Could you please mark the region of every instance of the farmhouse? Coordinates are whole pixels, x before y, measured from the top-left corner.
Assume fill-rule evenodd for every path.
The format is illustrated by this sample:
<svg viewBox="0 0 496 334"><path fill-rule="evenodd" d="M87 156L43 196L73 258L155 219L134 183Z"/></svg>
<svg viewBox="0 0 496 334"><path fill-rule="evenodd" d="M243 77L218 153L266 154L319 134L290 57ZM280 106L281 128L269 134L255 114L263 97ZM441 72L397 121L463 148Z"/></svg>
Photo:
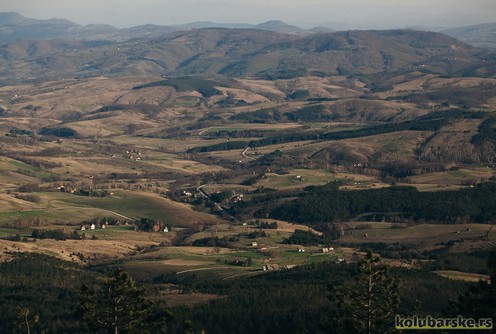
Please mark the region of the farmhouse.
<svg viewBox="0 0 496 334"><path fill-rule="evenodd" d="M276 264L267 264L262 267L263 271L274 271L279 270L279 266Z"/></svg>
<svg viewBox="0 0 496 334"><path fill-rule="evenodd" d="M238 203L238 202L242 201L243 195L237 195L239 196L235 196L230 199L230 202L234 203Z"/></svg>

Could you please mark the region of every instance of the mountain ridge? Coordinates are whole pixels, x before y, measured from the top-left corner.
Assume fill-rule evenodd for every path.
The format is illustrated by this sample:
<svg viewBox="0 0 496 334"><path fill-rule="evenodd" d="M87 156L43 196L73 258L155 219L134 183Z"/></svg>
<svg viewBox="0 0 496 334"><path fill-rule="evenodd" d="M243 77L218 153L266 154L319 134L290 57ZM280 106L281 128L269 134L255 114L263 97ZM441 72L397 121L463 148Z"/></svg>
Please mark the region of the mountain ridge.
<svg viewBox="0 0 496 334"><path fill-rule="evenodd" d="M145 75L175 76L192 75L216 75L270 79L290 78L308 75L326 76L331 75L369 75L373 73L417 70L445 75L466 75L481 68L488 68L496 61L473 46L439 33L408 30L364 31L353 31L315 34L304 36L253 29L205 28L173 32L156 37L140 38L124 42L75 40L61 39L11 42L0 47L1 73L6 80L15 78L22 81L31 78L57 79L70 77Z"/></svg>
<svg viewBox="0 0 496 334"><path fill-rule="evenodd" d="M462 27L454 28L442 31L445 34L461 40L477 47L492 49L496 49L496 23L484 23L486 24L473 25Z"/></svg>
<svg viewBox="0 0 496 334"><path fill-rule="evenodd" d="M29 18L15 12L0 12L0 44L27 39L42 39L65 38L83 40L111 40L121 42L137 38L157 37L174 32L184 30L212 28L246 29L265 30L302 36L321 33L333 32L341 29L334 29L328 24L306 29L277 20L271 20L257 24L239 23L222 23L207 21L202 21L171 25L164 25L148 24L124 28L119 28L106 24L97 24L81 25L65 19L52 19L44 20ZM495 34L494 34L496 23L488 23L486 24L448 29L441 32L478 47L496 48ZM420 29L411 30L429 31L429 29ZM404 29L389 29L393 30L406 30ZM474 33L475 29L479 32Z"/></svg>
<svg viewBox="0 0 496 334"><path fill-rule="evenodd" d="M61 38L80 39L84 40L93 39L100 40L105 39L119 41L124 41L138 38L157 37L161 35L184 30L212 28L246 29L265 30L293 34L300 34L302 35L314 33L310 30L306 30L296 26L287 24L281 21L269 21L258 24L234 23L221 23L206 21L193 22L184 24L170 25L162 25L148 24L125 28L117 28L111 25L105 24L91 24L83 26L65 19L55 19L41 20L29 18L15 12L0 12L0 43L7 43L20 40L33 39L48 39Z"/></svg>

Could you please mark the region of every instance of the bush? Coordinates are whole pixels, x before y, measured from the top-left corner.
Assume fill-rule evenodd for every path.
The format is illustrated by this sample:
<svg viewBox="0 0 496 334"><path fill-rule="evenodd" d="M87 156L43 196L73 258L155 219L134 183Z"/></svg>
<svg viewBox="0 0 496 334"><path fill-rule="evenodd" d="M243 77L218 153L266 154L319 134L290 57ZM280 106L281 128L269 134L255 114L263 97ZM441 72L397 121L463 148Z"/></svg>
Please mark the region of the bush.
<svg viewBox="0 0 496 334"><path fill-rule="evenodd" d="M265 229L277 229L278 227L278 226L277 222L273 221L275 222L261 222L259 225L260 228Z"/></svg>
<svg viewBox="0 0 496 334"><path fill-rule="evenodd" d="M304 230L296 229L292 236L288 238L283 241L284 244L294 244L308 246L319 245L322 241L321 237L311 232L306 231Z"/></svg>
<svg viewBox="0 0 496 334"><path fill-rule="evenodd" d="M40 198L38 195L32 194L16 194L15 198L20 199L25 201L29 201L35 203L36 203L40 202Z"/></svg>
<svg viewBox="0 0 496 334"><path fill-rule="evenodd" d="M61 229L50 230L36 229L31 233L32 238L39 239L48 239L63 240L75 238L75 239L79 239L79 237L77 233L70 234L65 231Z"/></svg>
<svg viewBox="0 0 496 334"><path fill-rule="evenodd" d="M37 192L41 189L39 189L39 184L35 183L29 183L18 187L17 191L18 190L19 192L28 193Z"/></svg>
<svg viewBox="0 0 496 334"><path fill-rule="evenodd" d="M74 129L67 127L54 128L50 128L44 127L39 131L40 135L51 136L53 136L63 138L75 137L79 135L78 134Z"/></svg>

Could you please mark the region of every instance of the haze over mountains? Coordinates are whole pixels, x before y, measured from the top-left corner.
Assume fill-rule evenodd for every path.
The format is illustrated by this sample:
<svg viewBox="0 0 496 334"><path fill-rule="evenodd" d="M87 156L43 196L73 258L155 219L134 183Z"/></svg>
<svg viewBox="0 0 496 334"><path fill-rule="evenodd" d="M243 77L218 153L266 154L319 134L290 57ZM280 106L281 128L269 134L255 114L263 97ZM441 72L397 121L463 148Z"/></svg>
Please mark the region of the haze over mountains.
<svg viewBox="0 0 496 334"><path fill-rule="evenodd" d="M256 25L222 25L206 22L170 27L149 25L125 29L119 29L106 25L81 26L66 20L38 20L26 18L16 13L0 13L0 70L4 83L11 82L97 76L152 75L172 76L185 75L218 75L234 77L252 77L268 79L287 78L308 75L346 75L419 70L428 73L448 75L492 77L495 73L495 55L471 46L474 39L486 46L491 46L492 40L488 37L479 37L478 28L452 30L453 35L460 34L466 42L438 33L409 30L328 32L322 29L304 30L275 20ZM491 25L480 28L489 36L492 32Z"/></svg>
<svg viewBox="0 0 496 334"><path fill-rule="evenodd" d="M107 24L98 24L82 25L63 19L55 19L43 20L28 18L14 12L0 13L0 43L29 39L45 39L64 38L82 40L101 40L124 41L134 38L147 37L155 37L165 34L183 30L207 28L224 28L265 30L300 35L330 32L337 30L331 23L309 29L304 29L294 25L289 25L279 20L273 20L257 24L235 23L221 23L206 21L202 21L183 24L165 26L150 24L120 29ZM496 24L483 24L449 29L442 32L448 35L462 40L474 46L492 48L496 48Z"/></svg>
<svg viewBox="0 0 496 334"><path fill-rule="evenodd" d="M77 312L81 285L90 287L104 280L97 272L120 267L145 285L157 311L139 321L140 331L182 333L319 333L329 325L332 333L358 332L365 328L341 312L328 285L343 291L360 280L356 264L369 257L369 250L380 255L401 279L400 290L401 308L386 314L411 314L411 309L434 316L492 317L496 312L484 302L475 314L454 310L452 301L471 285L439 277L494 280L484 263L496 245L496 54L493 24L437 32L409 29L332 31L333 26L307 30L275 20L259 24L217 24L206 21L174 26L145 25L121 29L108 25L80 25L64 19L38 20L11 13L0 14L0 274L0 288L0 333L19 332L19 312L36 333L94 333L95 322ZM112 4L121 11L139 0L117 0L73 2L51 0L46 3L24 0L19 6L33 5L50 13L76 7L101 15ZM227 7L242 1L197 0L171 1L144 1L142 5L215 4ZM268 2L263 17L296 0L251 0L248 4ZM317 10L345 0L307 0L297 6ZM377 0L378 10L406 1ZM394 327L378 319L385 331L374 327L374 332L388 332ZM436 1L425 15L440 16ZM415 9L426 8L426 0L416 0ZM41 315L35 325L26 315ZM493 288L485 300L496 301ZM171 309L174 318L168 320L164 310Z"/></svg>
<svg viewBox="0 0 496 334"><path fill-rule="evenodd" d="M7 13L0 13L0 43L29 39L44 39L63 38L83 40L105 40L122 41L134 38L147 37L154 37L173 32L183 30L210 28L214 27L219 28L249 29L274 31L295 34L309 34L313 32L292 25L288 25L281 21L268 21L257 25L240 23L238 24L218 23L205 21L171 26L161 26L150 24L128 28L119 29L110 25L100 24L95 24L83 26L68 20L59 19L39 20L25 17L17 13L11 12Z"/></svg>

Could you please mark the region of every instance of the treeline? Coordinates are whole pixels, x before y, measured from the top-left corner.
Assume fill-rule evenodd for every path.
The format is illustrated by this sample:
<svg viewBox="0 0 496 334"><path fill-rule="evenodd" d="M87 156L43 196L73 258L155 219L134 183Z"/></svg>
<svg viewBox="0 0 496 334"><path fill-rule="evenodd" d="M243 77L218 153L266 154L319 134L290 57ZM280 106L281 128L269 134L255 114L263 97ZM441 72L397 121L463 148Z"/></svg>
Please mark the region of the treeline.
<svg viewBox="0 0 496 334"><path fill-rule="evenodd" d="M133 87L133 90L137 90L150 87L165 86L170 86L174 88L179 92L188 91L197 91L204 97L210 97L216 95L222 95L222 92L215 88L215 86L225 86L224 84L211 80L201 78L197 77L181 77L177 78L173 78L154 82L146 84Z"/></svg>
<svg viewBox="0 0 496 334"><path fill-rule="evenodd" d="M293 234L289 237L283 240L284 245L285 244L291 244L307 246L314 246L319 245L324 243L323 239L322 237L311 232L299 229L296 229Z"/></svg>
<svg viewBox="0 0 496 334"><path fill-rule="evenodd" d="M359 218L363 220L416 221L431 221L441 223L461 223L469 222L492 223L496 222L496 183L490 183L482 184L476 187L453 191L420 192L413 187L396 187L355 191L347 191L339 190L337 182L324 186L311 189L303 196L295 200L280 205L274 209L265 208L258 211L257 215L263 217L268 213L272 218L307 224L317 224L321 222L332 222Z"/></svg>
<svg viewBox="0 0 496 334"><path fill-rule="evenodd" d="M337 333L338 328L330 328L329 319L338 306L328 288L333 286L338 288L353 279L357 272L356 264L321 263L310 265L300 266L293 269L271 272L250 278L231 280L201 280L194 274L188 277L173 275L158 277L155 283L171 283L178 284L187 290L219 295L226 297L193 307L178 307L173 309L175 319L169 328L172 333L181 333L184 329L182 325L185 319L191 319L198 328L204 329L206 333ZM417 306L416 315L442 316L451 301L456 301L459 295L463 294L470 284L465 282L450 280L422 270L393 269L393 274L401 279L399 314L408 314Z"/></svg>
<svg viewBox="0 0 496 334"><path fill-rule="evenodd" d="M239 235L234 235L236 236L224 236L221 238L217 237L208 237L197 239L193 241L192 246L203 247L228 247L226 248L232 247L232 243L235 242L239 241Z"/></svg>
<svg viewBox="0 0 496 334"><path fill-rule="evenodd" d="M205 137L210 138L242 138L259 137L263 137L275 133L275 131L266 130L260 129L253 129L231 130L226 130L222 129L224 130L209 131Z"/></svg>
<svg viewBox="0 0 496 334"><path fill-rule="evenodd" d="M496 144L496 118L488 118L482 122L478 128L479 133L472 138L472 143L476 145L482 145L484 141L488 141L494 144Z"/></svg>
<svg viewBox="0 0 496 334"><path fill-rule="evenodd" d="M65 240L70 239L79 240L84 237L79 235L77 231L69 232L65 230L61 229L36 229L32 231L31 237L35 239L46 239Z"/></svg>
<svg viewBox="0 0 496 334"><path fill-rule="evenodd" d="M39 133L40 135L49 136L53 136L61 138L70 138L79 136L78 132L71 128L67 127L59 127L53 128L45 127L41 129L40 128Z"/></svg>
<svg viewBox="0 0 496 334"><path fill-rule="evenodd" d="M320 104L315 104L317 105L312 105L304 107L295 111L286 113L285 115L289 120L294 121L312 122L317 121L327 121L335 119L339 117L339 116L333 114L327 110L325 106Z"/></svg>
<svg viewBox="0 0 496 334"><path fill-rule="evenodd" d="M79 314L77 314L79 289L82 284L90 285L96 282L96 274L82 269L75 264L39 254L17 253L12 261L0 263L0 317L0 333L26 333L26 328L19 316L19 308L27 308L30 312L30 319L39 316L39 320L31 325L31 333L87 333L92 332Z"/></svg>
<svg viewBox="0 0 496 334"><path fill-rule="evenodd" d="M191 325L208 333L304 333L335 332L327 323L336 306L335 299L328 287L339 288L356 277L358 266L354 264L319 263L258 275L253 277L225 280L199 275L194 272L179 275L168 273L153 278L153 284L175 284L185 293L194 292L207 293L223 297L197 306L185 306L172 309L173 318L167 329L168 333L187 333L186 328ZM19 319L19 308L29 309L30 320L38 315L40 320L31 323L31 333L101 333L87 326L79 307L81 286L98 287L98 273L82 269L74 264L39 254L16 254L12 261L0 263L0 323L0 333L26 333L26 327ZM408 315L415 307L415 314L420 316L427 314L434 316L464 314L448 310L449 301L455 301L474 284L444 278L421 269L417 270L394 268L391 273L401 280L399 314ZM229 265L250 265L236 260Z"/></svg>
<svg viewBox="0 0 496 334"><path fill-rule="evenodd" d="M14 136L12 137L21 136L33 136L34 134L34 132L33 131L21 129L15 127L11 129L10 129L8 134L5 135L8 136Z"/></svg>
<svg viewBox="0 0 496 334"><path fill-rule="evenodd" d="M267 109L260 109L252 111L246 112L241 112L231 116L230 119L231 120L239 122L255 123L264 124L269 123L276 122L280 121L282 116L280 112L275 108L269 108Z"/></svg>
<svg viewBox="0 0 496 334"><path fill-rule="evenodd" d="M242 141L226 141L224 142L208 146L197 147L189 149L187 153L200 152L222 151L237 149L243 149L249 147L248 142Z"/></svg>
<svg viewBox="0 0 496 334"><path fill-rule="evenodd" d="M213 145L192 148L188 152L203 152L218 151L236 149L243 149L249 147L260 147L285 143L311 140L315 141L319 140L324 141L349 139L395 132L411 130L412 131L437 131L448 123L448 119L434 119L436 120L407 121L399 123L388 123L357 129L324 133L312 132L292 132L251 141L250 142L242 141L229 141Z"/></svg>

